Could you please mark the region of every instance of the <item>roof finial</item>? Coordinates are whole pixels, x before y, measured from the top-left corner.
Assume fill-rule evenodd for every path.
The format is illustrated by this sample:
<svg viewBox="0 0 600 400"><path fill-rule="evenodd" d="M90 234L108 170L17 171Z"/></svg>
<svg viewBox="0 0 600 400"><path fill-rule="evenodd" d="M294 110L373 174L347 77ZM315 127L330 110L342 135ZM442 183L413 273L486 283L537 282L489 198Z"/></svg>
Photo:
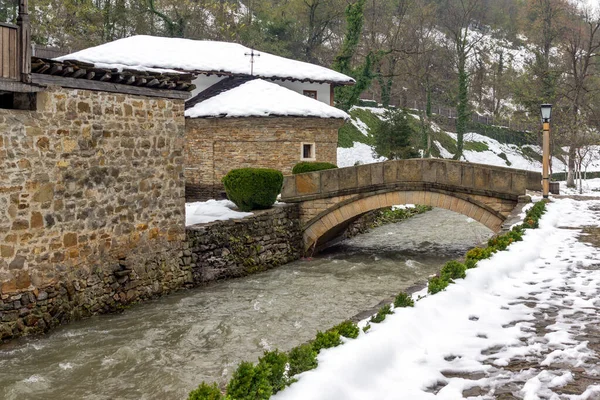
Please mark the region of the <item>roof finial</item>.
<svg viewBox="0 0 600 400"><path fill-rule="evenodd" d="M254 74L253 71L254 69L255 57L260 57L260 54L254 52L254 48L253 50L252 48L250 53L245 53L245 56L250 56L251 58L251 76L255 75Z"/></svg>

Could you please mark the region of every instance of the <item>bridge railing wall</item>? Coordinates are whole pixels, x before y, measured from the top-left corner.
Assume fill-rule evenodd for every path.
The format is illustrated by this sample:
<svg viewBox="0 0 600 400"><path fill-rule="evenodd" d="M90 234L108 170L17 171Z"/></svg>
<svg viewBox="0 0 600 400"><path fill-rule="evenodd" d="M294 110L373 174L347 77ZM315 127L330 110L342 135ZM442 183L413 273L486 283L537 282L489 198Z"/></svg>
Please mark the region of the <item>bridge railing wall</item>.
<svg viewBox="0 0 600 400"><path fill-rule="evenodd" d="M513 198L526 194L529 183L527 171L440 159L412 159L408 160L398 160L301 174L285 177L281 201L294 202L374 191L411 183L447 189L456 189L467 193L486 194L491 196Z"/></svg>

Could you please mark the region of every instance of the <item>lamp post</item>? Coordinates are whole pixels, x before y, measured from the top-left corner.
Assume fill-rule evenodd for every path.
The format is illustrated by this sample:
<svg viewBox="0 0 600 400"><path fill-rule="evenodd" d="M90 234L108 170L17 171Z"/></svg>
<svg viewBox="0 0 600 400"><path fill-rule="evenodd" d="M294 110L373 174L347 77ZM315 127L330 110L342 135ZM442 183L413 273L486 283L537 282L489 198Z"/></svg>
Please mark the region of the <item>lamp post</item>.
<svg viewBox="0 0 600 400"><path fill-rule="evenodd" d="M542 173L543 177L543 198L548 198L549 194L549 167L550 145L550 122L552 106L551 104L542 104L541 109L543 128L543 169Z"/></svg>

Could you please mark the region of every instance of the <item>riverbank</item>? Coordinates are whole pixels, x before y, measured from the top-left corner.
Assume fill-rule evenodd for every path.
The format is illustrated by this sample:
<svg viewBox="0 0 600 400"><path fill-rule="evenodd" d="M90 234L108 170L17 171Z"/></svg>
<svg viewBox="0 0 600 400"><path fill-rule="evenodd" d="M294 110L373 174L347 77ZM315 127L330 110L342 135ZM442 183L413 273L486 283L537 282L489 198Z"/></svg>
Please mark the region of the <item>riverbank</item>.
<svg viewBox="0 0 600 400"><path fill-rule="evenodd" d="M273 398L280 399L343 399L386 398L392 393L413 399L489 397L519 399L549 398L594 399L600 396L600 387L596 382L600 372L600 349L597 345L600 305L597 300L600 293L599 250L583 241L594 243L594 235L586 236L600 225L600 200L556 199L548 208L540 223L540 229L528 230L522 242L512 244L507 251L498 252L492 258L478 263L478 268L468 271L466 279L457 281L443 292L417 301L414 308L401 309L379 324L373 324L369 333L338 347L320 353L318 368L298 376L299 381Z"/></svg>
<svg viewBox="0 0 600 400"><path fill-rule="evenodd" d="M330 249L309 261L298 261L273 269L238 279L209 283L201 288L186 290L143 304L135 305L122 314L98 316L61 327L45 337L20 339L0 348L0 397L9 400L31 397L43 397L48 400L91 399L182 399L203 380L224 383L241 360L255 360L267 349L289 349L313 338L317 331L336 324L378 304L389 295L408 288L436 273L447 260L458 257L467 249L481 242L481 236L492 232L461 215L437 209L399 223L382 227ZM436 239L445 244L430 256L424 254Z"/></svg>

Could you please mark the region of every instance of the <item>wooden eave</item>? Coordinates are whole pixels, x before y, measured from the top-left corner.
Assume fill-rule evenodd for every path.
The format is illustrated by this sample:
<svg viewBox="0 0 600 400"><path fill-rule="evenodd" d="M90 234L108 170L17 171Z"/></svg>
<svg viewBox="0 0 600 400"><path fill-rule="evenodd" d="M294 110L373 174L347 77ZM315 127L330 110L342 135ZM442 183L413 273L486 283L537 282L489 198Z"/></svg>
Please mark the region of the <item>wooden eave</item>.
<svg viewBox="0 0 600 400"><path fill-rule="evenodd" d="M55 85L69 88L112 92L166 98L185 99L189 98L195 86L192 82L194 75L187 73L163 73L142 71L127 69L122 70L103 68L98 68L93 64L76 61L59 61L32 57L32 83L46 86Z"/></svg>
<svg viewBox="0 0 600 400"><path fill-rule="evenodd" d="M274 76L270 76L243 74L235 73L224 71L213 71L197 70L189 71L191 70L173 69L179 71L186 73L192 73L196 75L205 75L210 76L215 75L219 77L243 77L251 79L260 78L258 79L276 80L297 82L310 83L325 84L329 84L335 86L350 86L355 85L356 82L346 81L320 80L309 79L307 78L303 79L291 77Z"/></svg>

